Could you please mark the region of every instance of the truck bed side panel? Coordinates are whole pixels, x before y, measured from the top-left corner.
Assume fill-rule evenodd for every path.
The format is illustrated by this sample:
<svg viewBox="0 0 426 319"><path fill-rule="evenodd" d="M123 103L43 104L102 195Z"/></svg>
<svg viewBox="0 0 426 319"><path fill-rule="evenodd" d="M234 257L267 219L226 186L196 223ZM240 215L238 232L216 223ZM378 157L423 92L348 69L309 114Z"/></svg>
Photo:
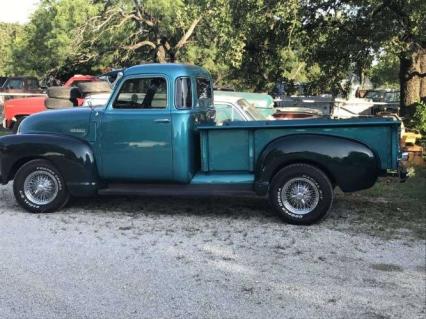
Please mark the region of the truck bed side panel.
<svg viewBox="0 0 426 319"><path fill-rule="evenodd" d="M280 137L298 134L315 134L341 137L356 141L365 145L372 150L379 161L379 170L397 169L398 142L398 134L399 122L384 120L367 120L363 121L357 120L350 121L346 120L317 120L287 121L271 121L271 123L259 122L235 122L228 126L200 126L201 135L202 157L202 168L203 172L214 171L240 171L253 172L259 155L270 142Z"/></svg>

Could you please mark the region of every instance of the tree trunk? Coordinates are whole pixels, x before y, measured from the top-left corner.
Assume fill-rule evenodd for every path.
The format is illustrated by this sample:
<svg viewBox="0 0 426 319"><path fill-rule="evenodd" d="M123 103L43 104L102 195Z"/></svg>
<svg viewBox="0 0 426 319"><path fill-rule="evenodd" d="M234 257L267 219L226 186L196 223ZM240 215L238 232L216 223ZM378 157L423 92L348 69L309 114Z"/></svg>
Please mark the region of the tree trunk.
<svg viewBox="0 0 426 319"><path fill-rule="evenodd" d="M419 67L421 75L420 76L420 82L421 80L420 87L420 99L424 102L426 103L426 49L423 49L422 52L419 63Z"/></svg>
<svg viewBox="0 0 426 319"><path fill-rule="evenodd" d="M166 49L163 45L159 45L157 49L156 56L156 62L161 63L167 63L166 58Z"/></svg>
<svg viewBox="0 0 426 319"><path fill-rule="evenodd" d="M400 77L401 115L406 116L411 116L415 111L413 107L419 101L426 96L426 80L425 76L426 68L426 49L421 49L414 53L408 58L404 56L400 56Z"/></svg>

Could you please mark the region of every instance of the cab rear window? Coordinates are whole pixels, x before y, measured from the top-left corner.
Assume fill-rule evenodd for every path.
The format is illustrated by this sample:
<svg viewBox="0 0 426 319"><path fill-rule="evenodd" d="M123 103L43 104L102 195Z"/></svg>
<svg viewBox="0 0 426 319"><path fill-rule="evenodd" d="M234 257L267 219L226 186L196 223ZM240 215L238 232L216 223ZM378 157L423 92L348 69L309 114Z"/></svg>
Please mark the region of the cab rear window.
<svg viewBox="0 0 426 319"><path fill-rule="evenodd" d="M187 77L181 77L176 80L175 106L179 109L188 109L192 108L192 90L191 79Z"/></svg>
<svg viewBox="0 0 426 319"><path fill-rule="evenodd" d="M212 90L212 85L210 80L205 78L198 78L196 79L197 89L197 94L198 106L210 106L212 103L212 95L213 97Z"/></svg>

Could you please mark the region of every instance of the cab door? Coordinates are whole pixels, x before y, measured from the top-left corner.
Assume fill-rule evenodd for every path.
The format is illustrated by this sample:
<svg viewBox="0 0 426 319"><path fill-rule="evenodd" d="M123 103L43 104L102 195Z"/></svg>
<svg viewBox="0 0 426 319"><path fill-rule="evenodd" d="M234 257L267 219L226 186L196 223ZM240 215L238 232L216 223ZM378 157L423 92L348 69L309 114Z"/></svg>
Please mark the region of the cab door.
<svg viewBox="0 0 426 319"><path fill-rule="evenodd" d="M171 106L169 94L172 94L167 79L163 76L151 75L153 76L141 76L125 79L120 86L116 95L112 100L103 114L98 132L100 143L99 153L101 160L101 177L108 180L114 180L146 182L168 181L173 179L172 139Z"/></svg>

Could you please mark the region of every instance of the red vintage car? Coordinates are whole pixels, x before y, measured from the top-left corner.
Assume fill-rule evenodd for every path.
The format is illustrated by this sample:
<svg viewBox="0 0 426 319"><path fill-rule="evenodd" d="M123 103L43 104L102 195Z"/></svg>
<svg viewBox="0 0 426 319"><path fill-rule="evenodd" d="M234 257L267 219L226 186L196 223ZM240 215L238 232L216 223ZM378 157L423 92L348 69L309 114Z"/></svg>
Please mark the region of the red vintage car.
<svg viewBox="0 0 426 319"><path fill-rule="evenodd" d="M12 130L16 132L19 125L22 120L29 115L47 110L46 102L48 98L44 96L40 97L35 97L15 99L6 101L4 105L3 114L3 126L4 128ZM75 75L66 81L63 87L68 88L76 86L80 83L100 81L97 77L89 75ZM78 98L76 102L78 106L82 105L85 100Z"/></svg>

